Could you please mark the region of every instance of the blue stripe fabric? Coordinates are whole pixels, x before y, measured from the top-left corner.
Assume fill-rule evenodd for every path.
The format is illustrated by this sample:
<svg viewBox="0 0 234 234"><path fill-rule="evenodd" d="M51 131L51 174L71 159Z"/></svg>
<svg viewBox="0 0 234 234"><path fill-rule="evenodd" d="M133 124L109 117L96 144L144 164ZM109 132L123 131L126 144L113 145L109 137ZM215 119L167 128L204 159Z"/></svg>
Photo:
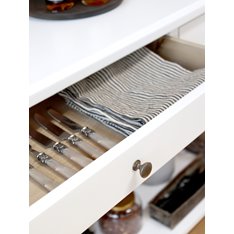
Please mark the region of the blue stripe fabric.
<svg viewBox="0 0 234 234"><path fill-rule="evenodd" d="M116 62L95 73L60 92L60 95L65 98L67 104L72 108L88 115L126 136L127 136L155 117L205 81L205 70L204 68L193 71L188 70L175 63L165 60L147 48L144 47Z"/></svg>

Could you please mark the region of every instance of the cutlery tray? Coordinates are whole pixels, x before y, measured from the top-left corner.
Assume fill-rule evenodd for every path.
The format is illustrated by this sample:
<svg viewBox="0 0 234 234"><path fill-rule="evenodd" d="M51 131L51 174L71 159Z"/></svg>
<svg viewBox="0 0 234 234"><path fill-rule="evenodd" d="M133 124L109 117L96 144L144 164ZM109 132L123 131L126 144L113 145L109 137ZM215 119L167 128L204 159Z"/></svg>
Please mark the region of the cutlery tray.
<svg viewBox="0 0 234 234"><path fill-rule="evenodd" d="M91 157L83 151L81 151L71 144L65 141L61 141L55 136L37 124L33 117L34 113L39 113L50 119L49 115L46 114L47 108L51 106L71 119L83 126L86 126L95 131L103 135L108 139L110 139L117 144L119 142L125 138L102 124L91 118L73 110L66 105L63 98L57 95L55 95L30 109L30 125L39 132L50 138L55 141L59 141L68 147L76 151L81 152L84 156ZM28 139L32 148L40 152L43 152L57 161L58 161L64 165L77 171L77 172L83 169L79 165L64 157L50 148L46 148L36 141L32 139ZM34 157L30 156L29 161L32 166L47 176L55 181L59 184L63 183L66 179L48 167L42 164ZM36 182L30 178L30 204L36 201L47 193L45 189ZM100 148L103 152L107 151L107 150L94 142L77 134L75 134L83 140L87 142L92 146L96 148ZM70 130L63 125L52 119L52 122L63 129L71 134L74 134Z"/></svg>

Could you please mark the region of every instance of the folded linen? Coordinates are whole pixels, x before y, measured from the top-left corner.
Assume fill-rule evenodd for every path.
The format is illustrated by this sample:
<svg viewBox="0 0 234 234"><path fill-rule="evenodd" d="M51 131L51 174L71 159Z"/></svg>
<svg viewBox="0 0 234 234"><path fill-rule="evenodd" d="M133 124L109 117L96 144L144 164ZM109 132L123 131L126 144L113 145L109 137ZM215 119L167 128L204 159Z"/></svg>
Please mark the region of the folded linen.
<svg viewBox="0 0 234 234"><path fill-rule="evenodd" d="M192 72L175 63L167 61L145 47L144 47L92 75L60 92L60 95L64 97L69 106L76 110L84 113L98 120L104 124L126 136L129 135L166 109L199 85L204 82L205 76L205 69L200 69Z"/></svg>

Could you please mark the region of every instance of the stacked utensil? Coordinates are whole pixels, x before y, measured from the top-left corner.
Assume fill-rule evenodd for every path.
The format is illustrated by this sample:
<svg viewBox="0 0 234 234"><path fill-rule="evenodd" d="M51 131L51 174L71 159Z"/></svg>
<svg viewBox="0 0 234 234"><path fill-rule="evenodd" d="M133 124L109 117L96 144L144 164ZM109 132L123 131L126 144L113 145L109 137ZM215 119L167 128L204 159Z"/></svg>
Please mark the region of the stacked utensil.
<svg viewBox="0 0 234 234"><path fill-rule="evenodd" d="M55 135L61 141L66 141L71 144L72 144L77 147L83 151L87 153L93 158L95 159L104 153L105 151L102 150L90 144L73 134L71 134L54 124L43 116L37 113L35 113L34 118L38 124L46 130Z"/></svg>
<svg viewBox="0 0 234 234"><path fill-rule="evenodd" d="M47 167L66 179L68 179L78 171L65 165L51 156L47 153L50 149L74 163L81 169L85 167L104 153L110 148L117 144L109 139L108 139L87 126L83 126L69 118L63 115L58 111L52 108L48 108L46 113L41 114L36 112L33 115L34 125L30 124L29 131L29 137L45 149L42 152L29 145L30 155L39 161L40 166ZM30 164L30 177L48 191L50 191L58 185L59 183L45 175L39 168L35 168ZM43 129L44 133L38 129L39 125ZM55 124L52 120L56 121Z"/></svg>
<svg viewBox="0 0 234 234"><path fill-rule="evenodd" d="M77 172L73 169L63 165L63 164L54 159L45 153L44 152L40 152L34 149L33 150L30 144L30 151L31 155L32 155L38 159L38 160L42 165L46 165L47 166L64 177L68 179L69 178Z"/></svg>
<svg viewBox="0 0 234 234"><path fill-rule="evenodd" d="M31 138L35 140L46 148L51 148L58 153L68 158L82 167L88 166L87 165L92 162L92 159L88 158L78 151L76 151L68 147L64 144L58 141L57 142L44 135L30 127L29 132Z"/></svg>
<svg viewBox="0 0 234 234"><path fill-rule="evenodd" d="M54 109L50 108L47 111L50 116L59 123L61 123L75 133L79 133L83 136L90 139L108 149L112 148L112 147L117 143L113 141L98 133L86 126L82 126L79 124L70 119Z"/></svg>

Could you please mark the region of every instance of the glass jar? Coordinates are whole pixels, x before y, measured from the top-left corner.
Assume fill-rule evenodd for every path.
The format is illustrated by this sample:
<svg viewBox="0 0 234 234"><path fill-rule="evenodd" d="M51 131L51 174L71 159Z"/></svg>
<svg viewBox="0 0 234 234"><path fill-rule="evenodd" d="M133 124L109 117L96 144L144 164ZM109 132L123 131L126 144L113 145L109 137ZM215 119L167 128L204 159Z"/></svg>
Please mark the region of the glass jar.
<svg viewBox="0 0 234 234"><path fill-rule="evenodd" d="M82 0L82 2L81 0L82 4L89 6L99 6L105 4L109 2L109 0Z"/></svg>
<svg viewBox="0 0 234 234"><path fill-rule="evenodd" d="M75 5L75 1L77 0L45 0L46 4L46 6L47 10L53 13L61 12L67 10L71 8Z"/></svg>
<svg viewBox="0 0 234 234"><path fill-rule="evenodd" d="M142 226L142 218L143 214L141 202L139 197L133 192L132 192L125 198L109 211L99 220L99 226L103 234L135 234L139 232Z"/></svg>

